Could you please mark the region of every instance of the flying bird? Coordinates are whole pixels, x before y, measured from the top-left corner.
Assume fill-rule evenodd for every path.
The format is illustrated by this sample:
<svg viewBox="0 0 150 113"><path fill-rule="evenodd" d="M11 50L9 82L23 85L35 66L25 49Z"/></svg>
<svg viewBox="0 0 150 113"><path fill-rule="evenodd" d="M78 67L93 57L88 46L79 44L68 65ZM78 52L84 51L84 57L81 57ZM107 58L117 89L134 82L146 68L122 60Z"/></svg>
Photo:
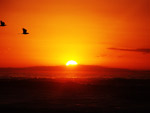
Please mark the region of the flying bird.
<svg viewBox="0 0 150 113"><path fill-rule="evenodd" d="M25 28L22 29L23 31L22 35L23 34L29 34Z"/></svg>
<svg viewBox="0 0 150 113"><path fill-rule="evenodd" d="M5 22L1 21L0 22L0 26L6 26Z"/></svg>

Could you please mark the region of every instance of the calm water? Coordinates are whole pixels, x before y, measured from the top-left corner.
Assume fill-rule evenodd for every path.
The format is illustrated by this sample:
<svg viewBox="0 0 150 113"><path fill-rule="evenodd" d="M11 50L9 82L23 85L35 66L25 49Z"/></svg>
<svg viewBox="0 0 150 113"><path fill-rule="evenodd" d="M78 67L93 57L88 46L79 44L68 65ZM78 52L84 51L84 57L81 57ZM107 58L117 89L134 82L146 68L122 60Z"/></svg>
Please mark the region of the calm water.
<svg viewBox="0 0 150 113"><path fill-rule="evenodd" d="M9 78L13 77L26 78L108 78L117 78L136 79L150 79L150 71L136 71L130 70L116 69L102 68L95 69L91 69L91 67L87 67L90 69L72 69L66 68L60 69L60 67L57 67L53 69L49 68L45 69L37 68L26 68L16 69L18 68L10 69L12 68L4 69L0 68L0 78ZM80 68L82 68L81 66Z"/></svg>
<svg viewBox="0 0 150 113"><path fill-rule="evenodd" d="M1 71L0 88L0 113L145 113L150 112L150 79L132 79L128 77L122 78L121 79L117 78L112 78L111 75L106 80L106 77L101 78L97 78L98 73L76 72L77 73L69 72L64 72L62 73L58 72L36 71L23 71L20 70L16 71Z"/></svg>

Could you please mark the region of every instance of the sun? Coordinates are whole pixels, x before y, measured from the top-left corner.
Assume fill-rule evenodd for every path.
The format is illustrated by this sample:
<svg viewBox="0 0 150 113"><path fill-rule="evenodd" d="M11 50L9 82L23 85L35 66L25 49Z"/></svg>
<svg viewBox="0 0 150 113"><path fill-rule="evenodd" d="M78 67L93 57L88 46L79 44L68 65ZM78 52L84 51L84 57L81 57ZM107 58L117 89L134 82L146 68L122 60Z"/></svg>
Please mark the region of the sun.
<svg viewBox="0 0 150 113"><path fill-rule="evenodd" d="M74 66L78 64L76 61L71 60L67 62L66 65L67 66Z"/></svg>

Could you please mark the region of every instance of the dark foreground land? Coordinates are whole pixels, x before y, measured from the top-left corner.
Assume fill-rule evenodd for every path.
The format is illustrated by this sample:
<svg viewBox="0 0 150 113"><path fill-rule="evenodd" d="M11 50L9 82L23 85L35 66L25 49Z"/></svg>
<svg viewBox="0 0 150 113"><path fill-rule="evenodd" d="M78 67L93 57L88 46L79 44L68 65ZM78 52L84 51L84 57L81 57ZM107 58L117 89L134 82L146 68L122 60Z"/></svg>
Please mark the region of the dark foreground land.
<svg viewBox="0 0 150 113"><path fill-rule="evenodd" d="M101 80L93 79L86 80L82 79L55 79L57 80L51 79L16 79L0 79L0 113L146 113L150 112L150 80L134 79L105 79Z"/></svg>

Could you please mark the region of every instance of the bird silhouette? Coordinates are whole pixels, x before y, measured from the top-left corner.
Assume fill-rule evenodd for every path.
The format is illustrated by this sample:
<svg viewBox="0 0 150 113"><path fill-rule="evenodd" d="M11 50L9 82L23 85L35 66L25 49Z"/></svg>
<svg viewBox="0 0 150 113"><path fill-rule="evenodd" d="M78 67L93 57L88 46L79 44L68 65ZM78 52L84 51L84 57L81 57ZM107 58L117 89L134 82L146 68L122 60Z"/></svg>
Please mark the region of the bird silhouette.
<svg viewBox="0 0 150 113"><path fill-rule="evenodd" d="M0 26L6 26L5 22L1 21L0 22Z"/></svg>
<svg viewBox="0 0 150 113"><path fill-rule="evenodd" d="M25 28L22 29L23 31L22 35L23 34L29 34Z"/></svg>

